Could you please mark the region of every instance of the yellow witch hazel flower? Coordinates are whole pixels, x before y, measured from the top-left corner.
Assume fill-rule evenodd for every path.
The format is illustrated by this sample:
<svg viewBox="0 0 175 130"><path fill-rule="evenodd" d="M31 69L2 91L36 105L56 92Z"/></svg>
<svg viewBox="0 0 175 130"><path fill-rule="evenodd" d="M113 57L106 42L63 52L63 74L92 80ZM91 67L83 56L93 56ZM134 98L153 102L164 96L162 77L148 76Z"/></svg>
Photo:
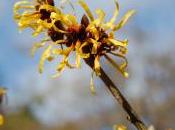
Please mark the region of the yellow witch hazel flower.
<svg viewBox="0 0 175 130"><path fill-rule="evenodd" d="M128 77L128 73L126 72L126 68L128 63L126 57L127 50L128 40L126 39L122 41L115 38L114 33L123 27L131 16L136 12L133 10L128 11L120 21L117 25L115 22L117 17L119 13L119 6L118 1L114 0L116 8L112 18L107 22L105 22L105 12L101 9L96 10L97 17L94 16L87 5L84 0L78 0L78 2L85 12L85 15L81 18L81 22L78 22L77 17L72 14L65 14L62 8L58 8L54 6L54 0L39 0L34 4L28 1L23 1L17 2L14 6L14 18L17 22L20 29L28 28L32 28L34 32L32 36L37 36L43 32L46 36L40 43L35 44L32 50L33 55L38 48L47 46L42 55L40 60L39 67L39 72L42 73L45 60L51 61L61 56L62 60L58 65L57 72L54 77L58 76L66 67L71 68L79 68L81 59L85 60L85 62L93 68L92 76L91 81L91 89L94 93L93 80L93 73L95 72L98 77L100 74L101 66L100 61L101 57L105 57L117 70L121 72L124 77ZM74 65L69 64L70 54L76 52L76 60ZM122 59L123 63L119 64L113 59L109 56L112 55Z"/></svg>
<svg viewBox="0 0 175 130"><path fill-rule="evenodd" d="M121 124L122 125L115 125L113 126L113 130L127 130L127 127Z"/></svg>
<svg viewBox="0 0 175 130"><path fill-rule="evenodd" d="M0 88L0 107L3 101L3 99L6 94L6 89L1 87ZM0 112L0 126L4 124L4 117Z"/></svg>

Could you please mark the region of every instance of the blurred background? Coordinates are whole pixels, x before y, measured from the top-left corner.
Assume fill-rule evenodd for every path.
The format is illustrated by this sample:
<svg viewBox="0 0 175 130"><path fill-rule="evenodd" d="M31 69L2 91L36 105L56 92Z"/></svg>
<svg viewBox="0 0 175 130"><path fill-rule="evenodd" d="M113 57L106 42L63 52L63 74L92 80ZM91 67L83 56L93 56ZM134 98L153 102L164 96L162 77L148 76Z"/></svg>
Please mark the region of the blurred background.
<svg viewBox="0 0 175 130"><path fill-rule="evenodd" d="M13 19L13 5L18 0L1 0L0 5L0 66L0 86L7 88L7 96L3 103L3 113L5 113L5 125L0 127L3 130L20 130L35 130L112 130L113 124L125 124L129 129L135 129L131 124L127 122L125 113L114 99L100 80L95 77L95 84L97 93L94 97L90 91L89 87L91 70L82 62L82 69L67 70L57 79L51 79L54 70L53 65L46 63L43 75L38 74L38 64L41 52L40 50L33 59L30 54L31 45L40 40L31 36L31 31L26 29L23 33L19 33L17 26ZM103 65L106 71L119 87L129 101L145 122L149 125L154 125L157 130L166 130L169 128L175 129L175 93L175 51L174 47L175 41L175 18L174 14L175 10L175 0L169 0L164 1L156 0L118 0L120 5L120 13L118 20L130 9L135 9L137 12L129 21L125 27L115 34L120 39L129 38L129 52L127 56L129 63L128 70L130 74L129 79L125 79L103 60ZM107 20L111 17L114 11L115 7L113 0L85 0L93 11L97 8L103 8L107 14ZM83 10L73 1L76 6L77 14L82 17ZM67 4L67 11L72 10ZM59 0L56 0L58 6Z"/></svg>

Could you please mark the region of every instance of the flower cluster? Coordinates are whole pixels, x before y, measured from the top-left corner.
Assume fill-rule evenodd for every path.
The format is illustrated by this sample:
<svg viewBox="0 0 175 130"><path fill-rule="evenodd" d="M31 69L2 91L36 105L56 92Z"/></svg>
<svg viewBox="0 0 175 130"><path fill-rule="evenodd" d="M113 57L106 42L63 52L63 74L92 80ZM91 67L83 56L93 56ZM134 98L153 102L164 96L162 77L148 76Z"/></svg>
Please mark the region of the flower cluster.
<svg viewBox="0 0 175 130"><path fill-rule="evenodd" d="M42 47L46 47L41 57L39 64L39 72L42 73L45 60L52 61L61 56L63 60L58 64L56 76L55 74L54 77L59 75L66 67L71 68L80 68L80 60L83 59L89 64L90 64L96 74L96 75L100 75L100 60L103 55L113 66L119 70L124 77L128 77L128 73L126 71L127 64L127 60L125 56L127 52L128 39L122 41L115 38L114 33L124 26L128 19L133 15L135 11L133 10L128 11L124 16L117 25L115 22L119 12L119 8L118 1L114 0L116 8L112 18L107 22L105 22L105 12L101 9L96 10L97 17L94 17L87 4L83 0L79 0L78 2L85 12L85 15L83 15L80 22L78 22L77 17L72 14L64 13L63 9L55 7L53 0L38 0L35 4L28 1L21 1L16 3L14 7L14 18L17 22L20 30L30 27L33 31L33 36L37 36L42 33L46 34L44 38L40 43L35 44L32 50L33 55L37 49ZM122 59L123 61L120 65L110 57L109 54L116 56ZM76 60L74 65L70 64L69 60L72 53L76 53Z"/></svg>

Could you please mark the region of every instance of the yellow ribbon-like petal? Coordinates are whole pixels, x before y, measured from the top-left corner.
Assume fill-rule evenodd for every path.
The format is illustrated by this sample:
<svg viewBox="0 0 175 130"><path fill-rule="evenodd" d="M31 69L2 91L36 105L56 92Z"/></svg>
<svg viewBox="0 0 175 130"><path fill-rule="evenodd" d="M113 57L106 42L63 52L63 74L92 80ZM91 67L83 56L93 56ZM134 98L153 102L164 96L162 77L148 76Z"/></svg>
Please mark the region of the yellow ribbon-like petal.
<svg viewBox="0 0 175 130"><path fill-rule="evenodd" d="M35 37L39 35L43 30L44 29L42 25L39 25L38 27L32 35Z"/></svg>
<svg viewBox="0 0 175 130"><path fill-rule="evenodd" d="M126 78L128 78L129 74L123 69L125 68L122 68L111 58L107 55L104 55L107 60L108 61L116 68L117 68L118 71L121 72L122 75Z"/></svg>
<svg viewBox="0 0 175 130"><path fill-rule="evenodd" d="M47 38L46 38L47 39L43 39L40 43L35 43L32 48L31 51L31 53L32 57L33 57L37 49L43 47L46 43L46 42L51 40Z"/></svg>
<svg viewBox="0 0 175 130"><path fill-rule="evenodd" d="M39 66L39 72L42 73L43 72L44 64L45 60L49 58L51 54L51 50L52 46L50 44L44 51L40 59Z"/></svg>
<svg viewBox="0 0 175 130"><path fill-rule="evenodd" d="M18 22L19 29L22 30L25 28L30 27L34 30L36 30L38 27L39 26L37 22L39 20L40 16L39 14L30 14L32 13L28 14L25 13L21 15L19 19L16 19Z"/></svg>
<svg viewBox="0 0 175 130"><path fill-rule="evenodd" d="M52 54L57 55L62 55L67 57L73 48L73 46L69 47L65 49L61 49L57 48L52 49Z"/></svg>
<svg viewBox="0 0 175 130"><path fill-rule="evenodd" d="M111 54L112 54L123 59L124 61L120 66L121 69L126 69L127 65L128 67L128 62L126 57L120 54L115 53L111 52Z"/></svg>
<svg viewBox="0 0 175 130"><path fill-rule="evenodd" d="M55 31L62 33L69 33L66 31L64 31L56 27L54 23L56 21L53 21L52 27L53 27Z"/></svg>
<svg viewBox="0 0 175 130"><path fill-rule="evenodd" d="M98 45L99 43L95 40L91 38L89 39L89 43L90 41L93 45L91 53L93 54L96 54L97 52Z"/></svg>
<svg viewBox="0 0 175 130"><path fill-rule="evenodd" d="M67 41L65 40L56 40L58 41L54 42L54 44L58 44L65 43Z"/></svg>
<svg viewBox="0 0 175 130"><path fill-rule="evenodd" d="M77 68L80 68L80 63L81 57L79 51L80 45L81 47L81 42L78 40L76 43L75 50L76 48L76 64Z"/></svg>
<svg viewBox="0 0 175 130"><path fill-rule="evenodd" d="M106 23L105 27L106 25L106 29L108 29L112 27L119 13L119 5L117 1L118 0L114 0L116 7L116 9L113 16L109 22L107 23Z"/></svg>
<svg viewBox="0 0 175 130"><path fill-rule="evenodd" d="M73 68L75 67L71 65L70 65L68 61L68 57L66 56L64 56L63 61L58 65L57 69L57 73L52 76L54 78L59 77L57 76L61 76L60 75L64 70L66 66L72 69Z"/></svg>
<svg viewBox="0 0 175 130"><path fill-rule="evenodd" d="M101 74L100 71L100 57L98 56L95 57L94 65L94 69L97 76L99 76Z"/></svg>
<svg viewBox="0 0 175 130"><path fill-rule="evenodd" d="M105 16L105 12L101 9L97 9L96 12L97 16L98 14L98 19L94 20L93 22L96 26L100 26L100 24L102 24L104 20Z"/></svg>
<svg viewBox="0 0 175 130"><path fill-rule="evenodd" d="M81 57L76 51L76 67L79 68L80 68Z"/></svg>
<svg viewBox="0 0 175 130"><path fill-rule="evenodd" d="M72 21L70 20L73 19L74 16L71 17L69 14L64 15L66 14L58 14L54 12L52 12L50 17L51 19L56 21L57 20L61 20L59 21L63 22L63 24L69 27L69 26L73 25L76 21ZM72 18L71 19L70 19L68 18Z"/></svg>
<svg viewBox="0 0 175 130"><path fill-rule="evenodd" d="M18 10L22 8L30 8L31 9L32 8L33 10L34 6L26 6L31 3L28 1L18 1L20 2L16 2L14 6L14 9L13 10L15 15L19 14Z"/></svg>
<svg viewBox="0 0 175 130"><path fill-rule="evenodd" d="M78 1L79 3L85 11L92 22L93 20L94 22L94 17L88 6L85 2L84 0L80 0Z"/></svg>
<svg viewBox="0 0 175 130"><path fill-rule="evenodd" d="M82 48L86 46L90 44L88 42L84 42L80 47L79 49L79 53L82 59L83 58L89 58L90 54L91 53L84 53L82 49L84 49Z"/></svg>
<svg viewBox="0 0 175 130"><path fill-rule="evenodd" d="M92 72L90 82L90 89L92 94L95 95L96 93L94 83L94 79L93 81L94 76L94 72Z"/></svg>
<svg viewBox="0 0 175 130"><path fill-rule="evenodd" d="M122 19L117 25L113 26L112 30L115 31L116 31L123 27L131 16L135 13L135 10L131 10L127 12Z"/></svg>
<svg viewBox="0 0 175 130"><path fill-rule="evenodd" d="M111 38L107 39L107 41L113 44L117 47L120 47L118 46L122 47L126 47L128 44L128 40L121 41L113 39L109 39Z"/></svg>
<svg viewBox="0 0 175 130"><path fill-rule="evenodd" d="M95 23L92 23L90 24L89 25L86 29L87 31L91 32L94 36L97 41L99 38L99 32L94 24Z"/></svg>
<svg viewBox="0 0 175 130"><path fill-rule="evenodd" d="M52 76L54 78L59 77L62 72L64 71L65 67L65 62L64 61L60 63L57 68L57 73Z"/></svg>
<svg viewBox="0 0 175 130"><path fill-rule="evenodd" d="M37 24L40 25L44 26L42 27L48 29L52 27L53 26L52 23L48 23L47 20L43 20L39 19L38 21L37 19Z"/></svg>

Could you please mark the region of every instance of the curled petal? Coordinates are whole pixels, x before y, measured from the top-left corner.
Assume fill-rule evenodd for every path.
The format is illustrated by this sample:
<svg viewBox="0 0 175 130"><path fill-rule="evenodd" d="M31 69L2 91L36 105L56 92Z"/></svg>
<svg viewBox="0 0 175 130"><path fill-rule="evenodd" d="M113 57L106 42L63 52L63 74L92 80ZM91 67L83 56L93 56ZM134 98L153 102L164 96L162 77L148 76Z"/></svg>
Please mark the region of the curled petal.
<svg viewBox="0 0 175 130"><path fill-rule="evenodd" d="M53 50L52 48L52 54L57 55L59 55L64 54L62 49L58 49L54 48Z"/></svg>
<svg viewBox="0 0 175 130"><path fill-rule="evenodd" d="M81 42L78 40L76 43L75 47L76 51L77 52L78 52L81 46Z"/></svg>
<svg viewBox="0 0 175 130"><path fill-rule="evenodd" d="M97 76L99 76L101 74L100 71L100 60L99 62L100 58L101 57L97 56L95 58L94 65L94 69Z"/></svg>
<svg viewBox="0 0 175 130"><path fill-rule="evenodd" d="M71 26L75 21L74 22L70 20L74 18L73 17L72 15L71 19L69 19L70 17L70 15L66 14L68 15L62 14L58 14L54 12L52 12L50 17L51 19L57 21L55 20L59 20L64 24L68 26Z"/></svg>
<svg viewBox="0 0 175 130"><path fill-rule="evenodd" d="M51 39L45 39L43 40L39 43L34 44L34 45L31 50L31 53L32 57L33 57L37 49L43 47L46 43L46 42L50 40Z"/></svg>
<svg viewBox="0 0 175 130"><path fill-rule="evenodd" d="M115 10L114 14L109 23L111 25L113 25L119 13L119 5L117 1L118 0L114 0L116 7L116 12Z"/></svg>
<svg viewBox="0 0 175 130"><path fill-rule="evenodd" d="M39 35L43 30L44 29L42 25L39 25L38 27L32 35L35 37Z"/></svg>
<svg viewBox="0 0 175 130"><path fill-rule="evenodd" d="M93 20L94 22L94 17L88 6L85 2L84 0L80 0L78 1L79 3L85 11L92 22Z"/></svg>
<svg viewBox="0 0 175 130"><path fill-rule="evenodd" d="M119 51L122 55L126 55L128 51L128 49L127 48L121 47L119 50Z"/></svg>
<svg viewBox="0 0 175 130"><path fill-rule="evenodd" d="M82 59L83 58L89 58L90 54L91 53L83 53L83 52L82 48L90 44L88 42L84 42L80 47L78 53L79 51L79 53Z"/></svg>
<svg viewBox="0 0 175 130"><path fill-rule="evenodd" d="M37 24L40 25L44 26L42 27L48 29L52 27L52 23L49 23L45 20L43 20L39 19L38 21L37 19Z"/></svg>
<svg viewBox="0 0 175 130"><path fill-rule="evenodd" d="M92 94L95 95L96 93L94 83L94 79L93 81L94 77L94 72L92 72L90 82L90 89Z"/></svg>
<svg viewBox="0 0 175 130"><path fill-rule="evenodd" d="M107 23L106 24L107 29L112 27L119 13L119 5L117 1L118 0L114 0L116 7L116 9L113 16L109 22Z"/></svg>
<svg viewBox="0 0 175 130"><path fill-rule="evenodd" d="M65 15L66 19L69 19L67 20L71 21L72 25L77 25L78 23L76 17L74 15L70 15L69 14Z"/></svg>
<svg viewBox="0 0 175 130"><path fill-rule="evenodd" d="M97 48L99 43L95 40L91 38L90 37L89 42L91 42L93 44L92 51L91 53L94 54L98 53L97 52Z"/></svg>
<svg viewBox="0 0 175 130"><path fill-rule="evenodd" d="M80 68L80 65L81 57L76 51L76 67L79 68Z"/></svg>
<svg viewBox="0 0 175 130"><path fill-rule="evenodd" d="M64 49L60 49L56 48L52 49L52 54L57 55L62 55L66 57L68 56L73 49L75 47L72 46L70 47L69 47L63 50Z"/></svg>
<svg viewBox="0 0 175 130"><path fill-rule="evenodd" d="M19 14L18 10L21 9L34 9L34 6L32 6L31 7L30 2L26 1L22 1L15 3L13 11L14 11L15 16Z"/></svg>
<svg viewBox="0 0 175 130"><path fill-rule="evenodd" d="M54 78L59 77L57 76L61 76L60 75L64 70L66 66L70 68L74 68L74 66L70 65L68 61L68 57L65 56L63 59L63 61L58 65L57 69L57 73L52 76Z"/></svg>
<svg viewBox="0 0 175 130"><path fill-rule="evenodd" d="M93 23L89 25L86 30L91 32L94 36L97 41L99 38L99 33L96 27L96 25L95 27Z"/></svg>
<svg viewBox="0 0 175 130"><path fill-rule="evenodd" d="M19 19L15 19L18 21L18 25L21 31L22 30L25 28L29 27L33 29L34 30L35 30L39 27L38 26L37 22L40 16L39 14L27 14L25 13L21 15Z"/></svg>
<svg viewBox="0 0 175 130"><path fill-rule="evenodd" d="M96 26L100 26L101 23L103 23L105 16L105 12L103 10L99 9L97 9L96 12L97 16L98 14L98 19L94 20L93 22Z"/></svg>
<svg viewBox="0 0 175 130"><path fill-rule="evenodd" d="M66 55L67 57L74 48L74 45L71 46L64 50L65 57Z"/></svg>
<svg viewBox="0 0 175 130"><path fill-rule="evenodd" d="M111 52L111 54L121 58L125 61L120 65L121 70L122 69L126 69L127 65L128 67L128 62L126 57L120 54L115 53Z"/></svg>
<svg viewBox="0 0 175 130"><path fill-rule="evenodd" d="M20 8L21 8L22 5L26 4L30 4L30 2L26 1L18 1L20 2L16 2L14 6L14 9L17 10Z"/></svg>
<svg viewBox="0 0 175 130"><path fill-rule="evenodd" d="M67 59L65 62L65 64L66 66L71 69L76 68L75 66L70 64Z"/></svg>
<svg viewBox="0 0 175 130"><path fill-rule="evenodd" d="M104 55L107 60L108 61L115 67L117 68L119 72L121 72L124 77L127 78L128 78L129 74L122 68L111 58L107 55Z"/></svg>
<svg viewBox="0 0 175 130"><path fill-rule="evenodd" d="M130 10L132 11L128 11L124 16L122 19L117 25L113 26L112 30L115 31L116 31L123 27L131 16L135 13L135 10Z"/></svg>
<svg viewBox="0 0 175 130"><path fill-rule="evenodd" d="M75 50L76 48L76 64L77 68L80 68L80 63L81 57L79 51L80 45L81 47L81 42L78 40L76 43Z"/></svg>
<svg viewBox="0 0 175 130"><path fill-rule="evenodd" d="M39 63L39 72L42 73L43 72L44 64L45 60L49 58L51 54L51 50L52 46L50 44L45 50L42 55Z"/></svg>
<svg viewBox="0 0 175 130"><path fill-rule="evenodd" d="M64 43L67 41L65 40L57 40L57 41L53 43L58 44Z"/></svg>
<svg viewBox="0 0 175 130"><path fill-rule="evenodd" d="M55 31L62 33L69 33L66 31L64 31L56 27L55 24L52 24L52 28L53 27Z"/></svg>
<svg viewBox="0 0 175 130"><path fill-rule="evenodd" d="M113 44L117 47L120 47L118 46L122 47L126 47L128 44L128 40L127 39L123 41L121 41L113 39L108 38L107 41Z"/></svg>
<svg viewBox="0 0 175 130"><path fill-rule="evenodd" d="M64 61L60 63L57 68L57 73L52 76L52 78L54 78L59 77L62 72L63 72L65 68L65 64Z"/></svg>
<svg viewBox="0 0 175 130"><path fill-rule="evenodd" d="M57 27L56 28L55 21L56 20L52 20L52 27L53 27L55 31L62 33L69 33L66 31L62 30Z"/></svg>
<svg viewBox="0 0 175 130"><path fill-rule="evenodd" d="M114 35L115 35L113 31L109 33L109 37L110 39L114 39Z"/></svg>

